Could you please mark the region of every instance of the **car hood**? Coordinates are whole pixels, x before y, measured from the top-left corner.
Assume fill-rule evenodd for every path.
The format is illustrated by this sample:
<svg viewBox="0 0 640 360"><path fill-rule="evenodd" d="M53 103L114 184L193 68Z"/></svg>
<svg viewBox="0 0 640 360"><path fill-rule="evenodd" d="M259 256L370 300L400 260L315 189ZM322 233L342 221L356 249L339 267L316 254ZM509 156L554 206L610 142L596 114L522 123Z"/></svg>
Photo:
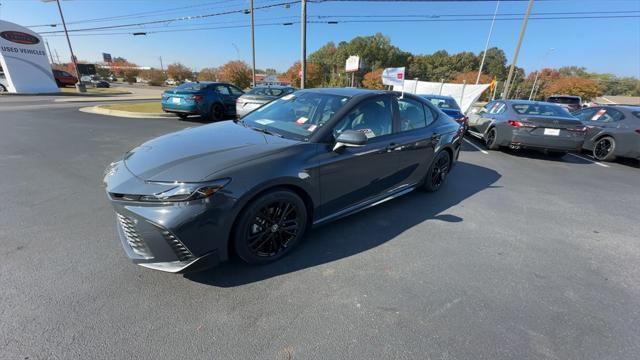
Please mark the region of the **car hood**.
<svg viewBox="0 0 640 360"><path fill-rule="evenodd" d="M230 121L221 122L187 129L165 135L149 141L127 152L124 157L124 163L128 170L137 177L145 181L190 182L200 182L214 179L216 173L229 167L272 154L299 142L265 134L245 127L241 124Z"/></svg>

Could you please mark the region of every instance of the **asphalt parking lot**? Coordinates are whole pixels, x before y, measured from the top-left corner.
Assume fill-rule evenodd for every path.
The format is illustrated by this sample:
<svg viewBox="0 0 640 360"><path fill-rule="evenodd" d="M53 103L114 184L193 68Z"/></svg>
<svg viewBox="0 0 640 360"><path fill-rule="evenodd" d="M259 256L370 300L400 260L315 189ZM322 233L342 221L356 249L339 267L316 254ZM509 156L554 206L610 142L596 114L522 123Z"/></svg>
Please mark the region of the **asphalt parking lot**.
<svg viewBox="0 0 640 360"><path fill-rule="evenodd" d="M584 154L553 160L534 152L506 153L485 151L480 142L470 139L465 144L458 164L438 194L416 192L311 231L305 241L285 259L270 265L253 268L234 261L206 271L182 276L153 271L130 264L117 238L114 215L100 183L105 166L124 152L149 138L201 123L164 119L125 119L77 112L77 108L87 104L54 104L46 97L0 97L0 254L0 359L101 359L200 358L223 359L634 359L640 354L640 224L640 169L637 162L597 163Z"/></svg>

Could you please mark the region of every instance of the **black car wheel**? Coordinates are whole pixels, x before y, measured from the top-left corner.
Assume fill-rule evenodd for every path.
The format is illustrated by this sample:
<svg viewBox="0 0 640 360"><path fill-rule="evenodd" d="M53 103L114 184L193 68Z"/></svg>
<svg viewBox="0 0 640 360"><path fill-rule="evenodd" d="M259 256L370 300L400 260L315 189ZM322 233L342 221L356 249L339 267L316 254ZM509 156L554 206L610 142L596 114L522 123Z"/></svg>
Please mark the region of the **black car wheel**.
<svg viewBox="0 0 640 360"><path fill-rule="evenodd" d="M485 138L485 144L488 150L497 150L499 147L497 141L497 132L495 128L491 128L487 134Z"/></svg>
<svg viewBox="0 0 640 360"><path fill-rule="evenodd" d="M0 84L0 93L4 92L8 91L7 90L4 86Z"/></svg>
<svg viewBox="0 0 640 360"><path fill-rule="evenodd" d="M450 169L450 156L448 152L443 150L436 157L430 167L424 184L424 189L429 192L435 192L439 190L442 185L445 181Z"/></svg>
<svg viewBox="0 0 640 360"><path fill-rule="evenodd" d="M214 122L222 120L224 116L224 110L221 104L215 104L211 106L211 110L209 116L210 120Z"/></svg>
<svg viewBox="0 0 640 360"><path fill-rule="evenodd" d="M304 234L307 222L307 212L304 202L294 193L284 190L278 190L267 193L252 201L240 216L235 229L234 240L234 245L236 252L241 259L250 264L265 264L276 260L288 253Z"/></svg>
<svg viewBox="0 0 640 360"><path fill-rule="evenodd" d="M614 152L616 144L615 139L609 136L605 136L600 139L594 144L593 151L593 155L597 160L602 161L613 161L615 158Z"/></svg>
<svg viewBox="0 0 640 360"><path fill-rule="evenodd" d="M181 121L182 120L186 120L188 118L188 114L179 113L177 114Z"/></svg>

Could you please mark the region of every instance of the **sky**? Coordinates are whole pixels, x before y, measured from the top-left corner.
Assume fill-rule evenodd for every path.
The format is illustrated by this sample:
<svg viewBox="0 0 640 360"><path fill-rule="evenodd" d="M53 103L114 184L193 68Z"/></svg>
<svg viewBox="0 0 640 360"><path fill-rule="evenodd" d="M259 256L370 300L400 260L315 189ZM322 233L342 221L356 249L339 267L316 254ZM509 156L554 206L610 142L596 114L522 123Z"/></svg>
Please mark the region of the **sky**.
<svg viewBox="0 0 640 360"><path fill-rule="evenodd" d="M496 1L310 1L308 3L307 50L309 54L328 42L348 41L354 37L372 35L379 32L389 37L395 46L415 54L429 54L443 49L451 53L470 51L478 53L484 49ZM530 19L517 64L528 72L541 68L574 65L586 67L588 71L640 77L640 0L535 0L532 13L551 13L547 17L579 17L572 19ZM122 57L143 66L160 67L160 56L165 64L180 62L197 70L206 67L214 67L238 58L250 64L251 58L249 15L235 13L194 19L142 25L134 27L86 31L84 36L72 36L71 41L77 57L82 60L101 61L103 52ZM164 20L185 17L221 13L248 8L249 0L62 0L61 4L70 30ZM283 72L300 57L300 5L292 0L255 0L255 14L256 68L273 68ZM71 59L65 38L59 34L42 34L51 31L59 31L62 27L30 27L36 25L60 23L60 18L55 3L38 0L0 0L0 19L28 26L45 37L53 53L57 52L62 62ZM515 19L496 21L489 45L502 48L511 61L528 1L503 1L499 5L500 18ZM132 36L131 32L147 32L147 36ZM293 3L261 9L257 8L287 2ZM488 19L477 21L450 21L464 19ZM338 24L326 24L328 20L340 21ZM98 18L103 19L99 21L79 22ZM619 16L615 18L602 18L602 16ZM580 12L584 14L557 14ZM111 18L132 15L127 18Z"/></svg>

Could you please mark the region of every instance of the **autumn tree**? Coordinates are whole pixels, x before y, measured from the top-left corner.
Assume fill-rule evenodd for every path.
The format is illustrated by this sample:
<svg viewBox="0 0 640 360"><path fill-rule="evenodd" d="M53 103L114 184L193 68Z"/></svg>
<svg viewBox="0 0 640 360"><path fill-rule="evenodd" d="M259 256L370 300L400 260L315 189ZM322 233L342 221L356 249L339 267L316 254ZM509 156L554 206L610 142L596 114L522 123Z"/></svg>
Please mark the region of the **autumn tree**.
<svg viewBox="0 0 640 360"><path fill-rule="evenodd" d="M461 84L466 82L466 84L475 84L478 75L478 71L469 71L467 72L458 73L455 77L452 82L455 83ZM492 79L489 75L483 73L480 78L480 84L487 84L491 83Z"/></svg>
<svg viewBox="0 0 640 360"><path fill-rule="evenodd" d="M184 65L178 62L178 63L169 64L167 67L167 76L172 79L177 80L175 81L181 82L186 80L192 78L193 74L192 70Z"/></svg>
<svg viewBox="0 0 640 360"><path fill-rule="evenodd" d="M166 79L167 79L166 74L162 71L158 69L152 69L148 70L144 70L140 72L140 77L148 81L148 84L154 86L158 86L163 85Z"/></svg>
<svg viewBox="0 0 640 360"><path fill-rule="evenodd" d="M200 81L217 81L218 77L218 72L219 72L217 68L204 68L198 73L197 80Z"/></svg>
<svg viewBox="0 0 640 360"><path fill-rule="evenodd" d="M247 88L251 85L252 79L252 75L250 67L244 62L239 60L234 60L236 61L231 61L221 66L218 70L218 77L220 81L228 82L234 84L242 89Z"/></svg>
<svg viewBox="0 0 640 360"><path fill-rule="evenodd" d="M602 91L597 81L579 77L561 77L544 88L543 93L546 97L558 94L564 94L578 96L582 97L585 100L590 100L602 94Z"/></svg>
<svg viewBox="0 0 640 360"><path fill-rule="evenodd" d="M380 68L373 71L366 73L362 82L362 84L365 88L372 89L377 89L379 90L385 87L382 82L382 73L384 69Z"/></svg>
<svg viewBox="0 0 640 360"><path fill-rule="evenodd" d="M306 68L306 72L305 87L308 88L319 87L323 81L322 74L320 68L316 63L308 62ZM301 66L299 61L297 61L288 69L284 76L292 85L296 87L300 87L300 74Z"/></svg>

